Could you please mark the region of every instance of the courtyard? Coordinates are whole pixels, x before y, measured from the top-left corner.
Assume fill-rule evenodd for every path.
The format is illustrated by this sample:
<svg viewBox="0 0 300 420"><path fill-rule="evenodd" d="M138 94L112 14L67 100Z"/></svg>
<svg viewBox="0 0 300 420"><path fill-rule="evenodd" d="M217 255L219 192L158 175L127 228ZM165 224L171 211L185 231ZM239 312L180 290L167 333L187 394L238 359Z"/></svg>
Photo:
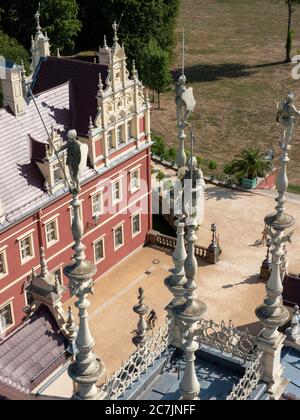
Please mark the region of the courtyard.
<svg viewBox="0 0 300 420"><path fill-rule="evenodd" d="M208 306L207 318L219 323L223 320L227 323L232 320L236 326L242 329L248 327L252 333L256 333L261 329L255 316L255 309L262 301L265 295L265 285L259 279L258 275L261 263L265 256L267 250L254 244L260 238L264 225L264 216L274 210L274 197L257 193L251 193L222 188L209 184L206 190L206 200L205 221L198 233L198 243L207 247L211 240L210 223L217 223L223 255L217 265L200 264L198 272L198 295ZM91 330L96 343L95 350L98 356L102 358L106 365L107 375L112 374L135 349L131 339L139 319L132 309L137 302L138 288L143 287L145 291L145 300L151 309L155 309L158 316L158 326L164 322L166 313L164 309L171 299L171 295L164 285L164 281L173 265L170 253L146 247L139 249L116 267L96 281L95 296L90 296L91 304L89 309ZM300 224L295 227L293 242L289 247L290 268L300 272L300 261L298 251L300 244ZM287 209L299 222L300 218L299 202L297 196L290 195L287 204Z"/></svg>

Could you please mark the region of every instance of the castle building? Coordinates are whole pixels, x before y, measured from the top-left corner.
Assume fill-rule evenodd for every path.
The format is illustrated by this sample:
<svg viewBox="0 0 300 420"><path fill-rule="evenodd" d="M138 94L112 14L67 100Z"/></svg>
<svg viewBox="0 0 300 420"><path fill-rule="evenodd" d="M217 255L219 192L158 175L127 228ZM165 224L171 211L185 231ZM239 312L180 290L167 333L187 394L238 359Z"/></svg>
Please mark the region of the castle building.
<svg viewBox="0 0 300 420"><path fill-rule="evenodd" d="M81 174L81 188L80 199L84 228L84 241L87 258L97 265L97 278L144 244L152 222L151 209L150 104L135 68L131 75L127 68L125 50L118 42L117 25L113 26L115 39L111 48L105 43L99 51L99 63L93 63L51 56L48 36L42 32L39 12L36 16L37 24L36 35L32 39L32 74L27 78L23 67L6 61L5 78L2 82L3 106L0 112L0 333L5 336L21 324L25 315L23 310L30 302L31 296L28 290L33 271L40 269L40 249L44 248L49 271L54 274L57 283L63 286L67 283L61 268L71 257L73 240L70 227L74 216L70 204L69 188L63 175L69 175L66 146L67 133L71 130L76 130L78 140L86 148L88 165ZM65 292L63 302L69 295Z"/></svg>

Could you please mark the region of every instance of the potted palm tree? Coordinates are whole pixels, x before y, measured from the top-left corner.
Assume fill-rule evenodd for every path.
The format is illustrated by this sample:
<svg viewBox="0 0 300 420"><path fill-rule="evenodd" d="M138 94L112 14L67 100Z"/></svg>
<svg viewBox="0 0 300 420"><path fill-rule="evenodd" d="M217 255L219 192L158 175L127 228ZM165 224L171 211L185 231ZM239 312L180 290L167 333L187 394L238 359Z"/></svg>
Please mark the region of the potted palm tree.
<svg viewBox="0 0 300 420"><path fill-rule="evenodd" d="M272 168L272 163L265 159L265 155L259 147L249 146L242 150L239 156L235 159L227 166L226 164L225 173L236 177L244 187L251 189L257 187L257 177L259 176L264 177Z"/></svg>

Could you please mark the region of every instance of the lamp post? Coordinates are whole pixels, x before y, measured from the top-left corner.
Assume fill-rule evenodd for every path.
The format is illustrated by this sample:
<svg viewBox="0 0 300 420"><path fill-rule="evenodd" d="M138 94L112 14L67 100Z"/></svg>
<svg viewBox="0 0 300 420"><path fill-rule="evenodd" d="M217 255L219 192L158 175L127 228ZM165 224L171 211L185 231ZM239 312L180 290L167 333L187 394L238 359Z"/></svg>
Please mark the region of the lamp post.
<svg viewBox="0 0 300 420"><path fill-rule="evenodd" d="M145 319L145 315L149 312L149 307L144 302L145 297L143 288L139 288L139 294L138 299L139 303L133 307L133 311L139 316L139 321L137 325L137 334L133 339L134 344L137 346L144 345L148 338L147 333L147 323Z"/></svg>

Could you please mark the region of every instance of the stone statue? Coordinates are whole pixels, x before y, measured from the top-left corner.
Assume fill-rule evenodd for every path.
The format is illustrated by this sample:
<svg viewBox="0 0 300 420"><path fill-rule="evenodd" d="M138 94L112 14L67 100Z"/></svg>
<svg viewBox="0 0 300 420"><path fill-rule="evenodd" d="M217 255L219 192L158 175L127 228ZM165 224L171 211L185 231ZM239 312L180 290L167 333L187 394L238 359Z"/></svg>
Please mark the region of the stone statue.
<svg viewBox="0 0 300 420"><path fill-rule="evenodd" d="M71 179L72 186L76 191L80 191L79 173L79 169L81 162L81 143L77 138L77 134L76 130L70 130L67 135L67 144L62 147L61 150L67 149L67 159L66 164L68 165Z"/></svg>
<svg viewBox="0 0 300 420"><path fill-rule="evenodd" d="M282 124L284 130L283 135L282 141L279 146L283 149L289 149L295 125L295 117L300 115L300 112L296 108L294 104L295 97L292 91L287 94L286 100L281 103L277 107L277 117L276 119L278 123Z"/></svg>
<svg viewBox="0 0 300 420"><path fill-rule="evenodd" d="M199 194L199 188L204 188L205 184L204 178L202 170L198 166L197 160L195 157L191 157L188 164L188 168L186 168L185 173L181 178L182 185L184 194L184 213L187 217L191 218L195 218L197 215L197 210Z"/></svg>
<svg viewBox="0 0 300 420"><path fill-rule="evenodd" d="M179 79L176 88L176 109L177 115L178 127L184 129L188 125L189 125L188 121L187 121L190 115L194 110L196 103L194 97L192 88L186 88L186 76L183 74Z"/></svg>

